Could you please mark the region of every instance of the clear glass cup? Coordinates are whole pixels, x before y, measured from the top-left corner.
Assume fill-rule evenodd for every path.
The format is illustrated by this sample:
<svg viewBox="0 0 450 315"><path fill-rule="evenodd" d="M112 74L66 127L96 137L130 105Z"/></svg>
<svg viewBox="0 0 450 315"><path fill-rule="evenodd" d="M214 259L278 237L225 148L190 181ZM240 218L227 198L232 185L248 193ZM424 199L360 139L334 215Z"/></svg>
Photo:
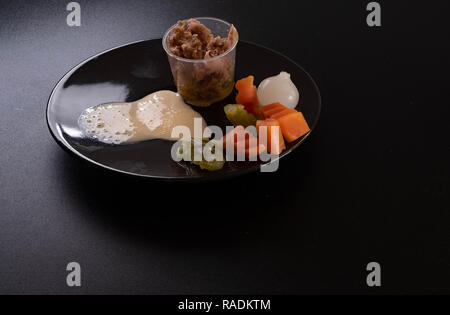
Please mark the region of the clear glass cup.
<svg viewBox="0 0 450 315"><path fill-rule="evenodd" d="M205 107L224 99L233 91L234 85L236 46L237 48L238 38L236 31L236 38L231 48L226 52L218 56L209 59L197 60L183 58L175 55L169 50L169 38L172 33L173 28L178 25L173 25L166 33L163 38L163 46L167 54L176 87L178 92L184 99L188 103L195 106ZM227 39L232 25L225 21L219 19L206 17L194 18L211 30L212 34Z"/></svg>

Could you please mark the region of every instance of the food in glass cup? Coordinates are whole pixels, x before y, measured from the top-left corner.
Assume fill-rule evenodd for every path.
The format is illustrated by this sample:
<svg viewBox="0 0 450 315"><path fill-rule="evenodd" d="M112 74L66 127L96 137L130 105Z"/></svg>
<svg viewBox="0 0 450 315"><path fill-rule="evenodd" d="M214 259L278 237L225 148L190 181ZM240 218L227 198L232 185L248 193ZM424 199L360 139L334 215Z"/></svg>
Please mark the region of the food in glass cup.
<svg viewBox="0 0 450 315"><path fill-rule="evenodd" d="M238 33L235 27L224 21L213 18L198 18L178 22L168 30L163 39L163 46L167 54L176 86L178 91L187 102L192 105L205 107L224 99L232 92L234 87L235 57L238 40Z"/></svg>

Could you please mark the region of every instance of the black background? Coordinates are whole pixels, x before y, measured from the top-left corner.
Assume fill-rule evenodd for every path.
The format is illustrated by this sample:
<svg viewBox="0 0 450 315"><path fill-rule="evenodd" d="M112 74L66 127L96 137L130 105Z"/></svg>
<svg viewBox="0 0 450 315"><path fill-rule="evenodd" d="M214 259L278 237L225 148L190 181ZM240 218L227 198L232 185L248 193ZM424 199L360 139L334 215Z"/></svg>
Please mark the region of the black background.
<svg viewBox="0 0 450 315"><path fill-rule="evenodd" d="M346 293L450 293L449 135L448 68L448 1L382 1L382 27L372 29L366 25L366 1L210 1L81 1L82 27L66 26L66 1L0 1L0 293L44 293L251 294ZM222 182L182 185L164 184L124 177L93 168L67 154L54 142L47 129L45 115L46 102L56 82L76 64L101 51L136 40L161 37L164 31L177 20L194 16L215 16L236 24L242 39L271 47L294 59L315 78L323 96L323 111L318 127L300 149L281 161L281 170L275 174L256 174ZM374 289L366 286L366 265L374 260L382 265L382 287ZM80 262L82 269L82 288L66 287L66 265L72 261Z"/></svg>

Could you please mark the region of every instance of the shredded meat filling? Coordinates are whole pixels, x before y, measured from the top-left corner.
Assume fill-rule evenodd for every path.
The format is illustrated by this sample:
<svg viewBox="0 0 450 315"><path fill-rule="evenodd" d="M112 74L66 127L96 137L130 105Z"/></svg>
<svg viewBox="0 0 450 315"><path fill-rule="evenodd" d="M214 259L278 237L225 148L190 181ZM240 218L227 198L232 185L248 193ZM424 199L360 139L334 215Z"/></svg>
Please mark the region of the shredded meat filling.
<svg viewBox="0 0 450 315"><path fill-rule="evenodd" d="M191 104L199 106L208 106L213 103L223 99L232 92L234 84L234 75L235 53L224 54L231 50L238 38L237 30L232 25L227 38L214 37L210 29L195 19L190 19L185 21L179 21L172 31L168 38L168 47L171 53L179 57L194 60L205 60L204 62L192 63L169 57L171 68L178 91L183 96L185 100ZM212 58L220 56L224 56L217 59L209 60Z"/></svg>
<svg viewBox="0 0 450 315"><path fill-rule="evenodd" d="M172 31L172 33L169 37L169 50L175 55L183 58L200 60L212 58L220 55L228 51L232 46L235 40L235 29L233 25L231 28L227 38L221 38L220 36L214 37L208 28L195 19L190 19L185 21L179 21L176 27Z"/></svg>

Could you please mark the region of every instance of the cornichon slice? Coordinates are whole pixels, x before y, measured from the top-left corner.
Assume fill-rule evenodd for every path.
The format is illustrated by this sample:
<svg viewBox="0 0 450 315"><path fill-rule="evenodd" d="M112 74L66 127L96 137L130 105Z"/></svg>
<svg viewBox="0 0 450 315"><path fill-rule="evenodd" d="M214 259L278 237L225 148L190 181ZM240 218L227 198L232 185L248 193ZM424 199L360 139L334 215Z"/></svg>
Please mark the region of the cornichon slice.
<svg viewBox="0 0 450 315"><path fill-rule="evenodd" d="M228 120L235 126L243 126L245 127L252 126L256 125L256 121L257 121L256 117L252 114L248 113L243 105L237 104L230 104L226 106L225 105L224 110Z"/></svg>
<svg viewBox="0 0 450 315"><path fill-rule="evenodd" d="M221 146L221 143L213 140L203 139L201 143L195 140L187 141L183 141L181 145L178 150L178 157L184 160L200 167L201 169L211 171L217 171L223 168L225 161L223 156L223 152L220 151L216 153L214 149L211 153L215 154L217 158L211 161L207 161L204 156L203 151L205 147L208 143L214 144L216 145L211 147L214 148ZM196 161L196 156L201 158L201 161ZM201 145L195 145L196 143Z"/></svg>

